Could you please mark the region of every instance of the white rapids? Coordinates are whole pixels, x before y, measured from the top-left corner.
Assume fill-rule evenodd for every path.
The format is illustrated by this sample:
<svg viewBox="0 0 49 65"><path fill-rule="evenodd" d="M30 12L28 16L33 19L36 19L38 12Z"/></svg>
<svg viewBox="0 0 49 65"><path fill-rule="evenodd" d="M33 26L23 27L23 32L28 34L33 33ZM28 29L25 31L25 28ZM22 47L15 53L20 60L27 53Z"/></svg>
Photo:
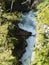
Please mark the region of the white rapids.
<svg viewBox="0 0 49 65"><path fill-rule="evenodd" d="M24 13L22 16L23 20L22 23L20 23L18 24L19 28L20 28L27 31L32 33L32 37L31 35L27 40L26 38L27 43L27 47L26 48L25 47L26 51L23 55L19 61L23 62L22 63L22 65L30 65L30 64L33 60L33 54L34 56L33 48L35 44L36 34L36 17L35 19L36 12L29 11L31 12L27 13Z"/></svg>

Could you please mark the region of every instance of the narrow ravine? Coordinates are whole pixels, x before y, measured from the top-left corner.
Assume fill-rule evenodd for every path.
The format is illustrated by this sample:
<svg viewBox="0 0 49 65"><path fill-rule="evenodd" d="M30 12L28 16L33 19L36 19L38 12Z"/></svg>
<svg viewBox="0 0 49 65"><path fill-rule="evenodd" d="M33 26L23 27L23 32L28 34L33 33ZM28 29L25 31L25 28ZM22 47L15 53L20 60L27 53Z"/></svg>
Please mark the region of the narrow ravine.
<svg viewBox="0 0 49 65"><path fill-rule="evenodd" d="M22 22L18 24L19 28L27 31L27 32L31 32L32 34L27 40L26 38L27 45L26 49L25 47L26 51L23 55L19 61L23 62L22 63L22 65L30 65L31 61L33 61L33 48L35 44L36 34L36 19L35 18L36 12L31 11L27 13L25 13L22 15L23 21Z"/></svg>

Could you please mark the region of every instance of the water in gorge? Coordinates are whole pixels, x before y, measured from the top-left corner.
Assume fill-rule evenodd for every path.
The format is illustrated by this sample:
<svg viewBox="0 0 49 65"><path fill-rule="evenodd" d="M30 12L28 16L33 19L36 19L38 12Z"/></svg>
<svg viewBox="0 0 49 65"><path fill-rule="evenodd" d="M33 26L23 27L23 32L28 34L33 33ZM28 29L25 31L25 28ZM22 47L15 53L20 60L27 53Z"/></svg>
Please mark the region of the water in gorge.
<svg viewBox="0 0 49 65"><path fill-rule="evenodd" d="M34 54L33 49L35 44L36 34L36 20L35 15L36 17L36 12L31 11L27 13L24 13L22 16L23 19L22 22L18 24L19 28L27 31L27 32L31 32L32 34L27 40L26 38L27 45L26 49L25 47L26 51L23 55L19 61L23 62L22 63L22 65L30 65L30 64L33 60L33 56Z"/></svg>

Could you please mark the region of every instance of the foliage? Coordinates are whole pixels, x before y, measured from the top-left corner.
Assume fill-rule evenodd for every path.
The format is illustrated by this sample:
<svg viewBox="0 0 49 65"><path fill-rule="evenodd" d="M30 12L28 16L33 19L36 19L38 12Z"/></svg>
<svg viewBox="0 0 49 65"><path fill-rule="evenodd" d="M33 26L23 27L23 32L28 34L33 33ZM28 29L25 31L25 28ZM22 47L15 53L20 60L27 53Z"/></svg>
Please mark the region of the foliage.
<svg viewBox="0 0 49 65"><path fill-rule="evenodd" d="M49 0L45 0L40 4L39 4L37 8L38 8L38 12L37 17L38 21L37 26L37 32L38 34L37 35L36 42L34 50L35 54L34 56L34 60L32 64L33 65L49 65Z"/></svg>
<svg viewBox="0 0 49 65"><path fill-rule="evenodd" d="M9 37L11 36L7 33L11 32L9 30L10 25L13 31L14 25L13 23L12 25L12 21L14 21L20 19L20 13L16 12L11 12L13 13L9 12L7 12L6 13L5 8L2 7L6 4L2 5L3 4L5 0L3 1L4 0L0 0L3 2L0 2L0 65L20 65L18 62L18 57L16 56L15 58L12 54L12 51L14 48L15 41L17 45L18 42L18 39L14 37Z"/></svg>

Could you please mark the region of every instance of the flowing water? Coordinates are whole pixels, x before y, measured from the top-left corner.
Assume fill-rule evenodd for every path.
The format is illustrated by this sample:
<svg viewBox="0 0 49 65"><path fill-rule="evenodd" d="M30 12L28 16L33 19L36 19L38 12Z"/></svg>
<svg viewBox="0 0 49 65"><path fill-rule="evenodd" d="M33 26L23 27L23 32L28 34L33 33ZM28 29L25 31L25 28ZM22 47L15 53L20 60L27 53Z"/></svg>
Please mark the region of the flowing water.
<svg viewBox="0 0 49 65"><path fill-rule="evenodd" d="M27 40L26 38L27 43L27 47L26 48L25 47L26 51L23 55L20 60L22 63L22 65L30 65L30 64L33 60L33 54L34 56L33 48L35 44L36 34L36 19L35 18L36 12L31 11L27 13L25 13L22 15L23 21L22 22L18 24L19 28L20 28L27 31L32 33L32 34Z"/></svg>

